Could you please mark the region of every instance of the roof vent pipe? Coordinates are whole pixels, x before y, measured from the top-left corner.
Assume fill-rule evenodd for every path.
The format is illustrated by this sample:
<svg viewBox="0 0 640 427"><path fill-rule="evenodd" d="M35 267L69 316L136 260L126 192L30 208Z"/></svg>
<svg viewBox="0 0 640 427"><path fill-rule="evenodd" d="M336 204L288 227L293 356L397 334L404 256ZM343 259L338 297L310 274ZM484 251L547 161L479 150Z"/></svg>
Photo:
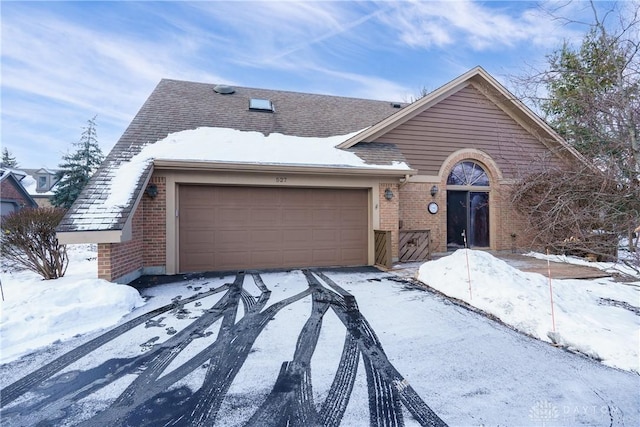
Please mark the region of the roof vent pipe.
<svg viewBox="0 0 640 427"><path fill-rule="evenodd" d="M235 89L233 87L226 85L216 85L213 89L216 93L223 94L231 94L235 93Z"/></svg>

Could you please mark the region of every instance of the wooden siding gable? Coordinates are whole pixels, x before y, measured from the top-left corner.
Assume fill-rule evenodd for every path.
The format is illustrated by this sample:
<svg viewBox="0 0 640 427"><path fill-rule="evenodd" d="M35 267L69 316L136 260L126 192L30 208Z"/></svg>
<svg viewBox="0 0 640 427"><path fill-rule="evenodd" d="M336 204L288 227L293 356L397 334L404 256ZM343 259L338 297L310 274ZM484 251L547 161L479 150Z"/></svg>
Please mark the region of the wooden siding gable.
<svg viewBox="0 0 640 427"><path fill-rule="evenodd" d="M547 124L480 67L476 67L373 126L359 133L337 147L348 148L359 143L379 142L394 143L393 132L404 125L411 127L410 121L422 119L429 110L448 108L447 114L460 115L458 122L466 120L463 109L464 101L460 105L460 100L466 98L469 103L479 102L476 107L487 108L491 110L485 118L489 123L484 122L485 126L490 125L491 116L501 116L500 124L510 122L508 127L512 132L518 127L518 137L527 134L528 145L535 139L546 153L553 152L557 159L574 160L585 162L584 158ZM411 151L399 144L399 148L407 158L413 168L418 168L423 175L421 164L414 164ZM456 127L451 125L447 131L456 132ZM436 126L435 131L443 131L443 126ZM468 143L465 148L479 148ZM422 133L429 133L432 129L423 129ZM425 165L429 171L433 168ZM472 90L475 95L469 95ZM472 105L466 106L473 109Z"/></svg>
<svg viewBox="0 0 640 427"><path fill-rule="evenodd" d="M372 142L395 144L405 156L412 168L418 169L420 175L437 175L443 162L454 152L465 149L476 149L486 153L494 160L507 178L515 178L518 171L534 169L548 162L557 163L558 157L552 156L549 147L489 99L472 84L470 84L392 129Z"/></svg>

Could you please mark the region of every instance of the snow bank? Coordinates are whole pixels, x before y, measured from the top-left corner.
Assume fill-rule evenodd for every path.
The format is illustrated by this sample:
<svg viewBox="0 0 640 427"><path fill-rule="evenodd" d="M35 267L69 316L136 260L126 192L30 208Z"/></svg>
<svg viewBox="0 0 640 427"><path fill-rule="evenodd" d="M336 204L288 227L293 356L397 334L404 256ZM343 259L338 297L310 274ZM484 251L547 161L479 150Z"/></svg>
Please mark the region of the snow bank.
<svg viewBox="0 0 640 427"><path fill-rule="evenodd" d="M87 245L68 246L70 262L67 274L62 278L51 280L44 280L36 274L28 271L12 272L3 272L0 277L4 294L4 301L0 302L0 363L7 363L29 352L59 340L66 340L75 336L114 325L126 314L145 303L136 290L129 286L119 285L95 278L96 266L95 252Z"/></svg>
<svg viewBox="0 0 640 427"><path fill-rule="evenodd" d="M640 345L640 283L634 284L617 283L607 278L595 280L552 280L555 324L555 333L553 327L549 279L541 274L523 272L494 257L486 252L470 250L459 250L449 256L422 264L419 270L418 279L429 286L496 316L502 321L523 332L545 341L552 342L583 353L600 360L607 365L640 373L639 349ZM471 282L471 295L469 289L469 275L466 270L468 257Z"/></svg>

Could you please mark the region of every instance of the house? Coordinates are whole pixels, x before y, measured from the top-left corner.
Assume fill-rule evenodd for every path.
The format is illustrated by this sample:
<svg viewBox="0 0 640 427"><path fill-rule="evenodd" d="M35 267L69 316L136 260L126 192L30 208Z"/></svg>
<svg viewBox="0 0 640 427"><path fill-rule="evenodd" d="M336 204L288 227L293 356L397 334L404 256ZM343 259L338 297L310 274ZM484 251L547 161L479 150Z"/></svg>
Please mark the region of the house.
<svg viewBox="0 0 640 427"><path fill-rule="evenodd" d="M58 181L55 170L45 168L35 169L19 169L2 167L1 170L7 170L13 173L15 177L23 188L37 205L37 207L52 207L51 198L53 195L53 189Z"/></svg>
<svg viewBox="0 0 640 427"><path fill-rule="evenodd" d="M549 165L560 165L580 157L554 131L479 66L410 104L162 79L57 228L61 243L98 243L98 277L124 284L143 274L175 274L185 272L316 266L374 265L376 231L385 231L392 260L403 260L418 247L427 245L430 252L442 252L463 246L498 250L529 245L522 220L510 204L509 189L514 180Z"/></svg>
<svg viewBox="0 0 640 427"><path fill-rule="evenodd" d="M31 196L37 203L41 207L52 207L51 198L54 194L53 189L58 181L56 170L45 168L38 169L22 169L28 175L25 182L25 187Z"/></svg>
<svg viewBox="0 0 640 427"><path fill-rule="evenodd" d="M28 192L22 184L22 182L27 175L22 171L0 165L0 215L4 216L8 214L19 210L23 208L33 208L37 207L36 201L30 196Z"/></svg>

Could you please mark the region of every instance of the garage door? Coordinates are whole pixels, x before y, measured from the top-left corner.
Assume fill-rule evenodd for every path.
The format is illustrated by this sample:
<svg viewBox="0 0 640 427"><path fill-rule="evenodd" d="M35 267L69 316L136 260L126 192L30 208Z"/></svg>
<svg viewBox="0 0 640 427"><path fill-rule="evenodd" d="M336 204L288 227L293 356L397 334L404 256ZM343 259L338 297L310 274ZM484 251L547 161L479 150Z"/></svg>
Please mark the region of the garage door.
<svg viewBox="0 0 640 427"><path fill-rule="evenodd" d="M368 190L211 186L182 185L179 190L179 255L180 271L211 271L264 268L280 268L318 266L342 266L367 264L368 210Z"/></svg>

